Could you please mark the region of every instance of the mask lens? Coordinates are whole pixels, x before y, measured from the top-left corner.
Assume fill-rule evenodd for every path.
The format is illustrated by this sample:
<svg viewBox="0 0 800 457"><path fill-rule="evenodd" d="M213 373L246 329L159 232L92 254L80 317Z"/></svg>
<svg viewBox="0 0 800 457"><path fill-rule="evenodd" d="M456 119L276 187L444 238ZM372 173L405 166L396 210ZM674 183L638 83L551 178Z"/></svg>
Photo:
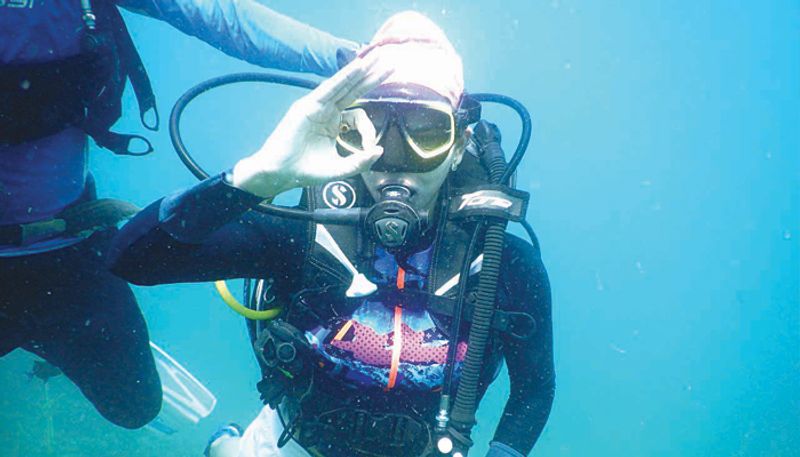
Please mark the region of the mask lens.
<svg viewBox="0 0 800 457"><path fill-rule="evenodd" d="M432 170L444 161L455 140L455 117L449 105L440 102L384 100L380 101L362 101L347 109L363 109L375 128L378 141L384 148L384 155L373 167L373 171L408 172L423 172ZM355 127L342 124L337 140L337 144L340 155L364 151L361 135ZM384 144L392 128L397 129L402 136L402 148L396 144L390 147Z"/></svg>
<svg viewBox="0 0 800 457"><path fill-rule="evenodd" d="M446 152L453 145L454 137L454 119L451 112L423 105L410 105L403 111L404 129L408 141L412 143L425 159Z"/></svg>
<svg viewBox="0 0 800 457"><path fill-rule="evenodd" d="M387 114L385 105L377 104L365 104L363 105L356 105L346 110L347 111L358 109L364 110L369 118L372 122L379 140L386 125ZM340 132L336 142L342 147L350 152L359 151L363 151L363 144L361 135L356 127L343 124L340 128Z"/></svg>

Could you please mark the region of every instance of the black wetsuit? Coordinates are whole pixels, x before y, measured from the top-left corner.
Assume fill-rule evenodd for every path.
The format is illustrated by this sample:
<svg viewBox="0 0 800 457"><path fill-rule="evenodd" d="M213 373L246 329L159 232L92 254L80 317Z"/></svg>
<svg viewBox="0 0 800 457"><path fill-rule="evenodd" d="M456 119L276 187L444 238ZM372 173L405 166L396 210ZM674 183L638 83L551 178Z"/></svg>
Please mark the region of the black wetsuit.
<svg viewBox="0 0 800 457"><path fill-rule="evenodd" d="M296 278L302 277L303 264L309 249L308 236L310 223L268 216L249 210L259 203L259 198L230 186L224 176L205 181L186 191L161 200L149 206L126 225L116 239L110 255L112 271L133 283L145 285L182 282L194 282L233 278L278 278L290 283L297 290L310 285L297 284ZM502 285L509 297L508 310L529 313L535 321L536 331L530 339L522 341L502 336L502 353L507 364L511 383L511 393L493 440L508 445L523 454L529 453L538 438L548 417L554 394L554 380L550 294L548 279L537 248L509 234L507 240L501 276Z"/></svg>
<svg viewBox="0 0 800 457"><path fill-rule="evenodd" d="M0 257L0 358L18 347L41 357L57 367L78 386L85 396L106 419L122 427L139 428L155 418L162 405L162 388L150 348L147 326L130 286L124 281L110 273L105 267L106 253L117 229L109 229L95 233L86 240L53 250L14 257ZM92 179L79 202L95 199Z"/></svg>
<svg viewBox="0 0 800 457"><path fill-rule="evenodd" d="M85 86L93 86L95 78L106 74L104 65L83 58L85 40L83 12L79 0L0 0L0 197L0 357L18 347L33 352L59 367L110 422L129 428L141 427L156 417L161 406L162 391L149 343L145 322L129 285L104 269L104 256L114 231L97 233L85 241L82 236L60 235L28 243L18 239L22 225L47 221L77 203L82 193L87 194L87 138L83 128L78 128L84 113ZM98 30L125 29L105 14L114 4L162 20L190 35L196 36L229 54L261 66L330 76L354 53L358 44L331 36L273 11L260 2L215 0L104 0L93 2ZM102 90L90 98L104 101L100 118L119 116L124 78L119 78L117 67L140 68L141 62L104 56L102 62L123 60L114 66L115 85L102 80ZM115 49L128 42L119 34L114 34ZM134 83L137 97L142 96Z"/></svg>

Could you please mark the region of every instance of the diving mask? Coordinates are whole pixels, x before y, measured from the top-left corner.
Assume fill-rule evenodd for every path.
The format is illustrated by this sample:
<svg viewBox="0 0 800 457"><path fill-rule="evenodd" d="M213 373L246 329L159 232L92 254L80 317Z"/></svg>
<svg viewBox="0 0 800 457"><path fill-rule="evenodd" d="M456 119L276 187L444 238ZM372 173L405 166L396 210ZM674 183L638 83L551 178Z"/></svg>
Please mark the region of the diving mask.
<svg viewBox="0 0 800 457"><path fill-rule="evenodd" d="M372 171L421 173L433 170L445 161L454 145L457 137L457 132L480 119L480 109L478 104L463 97L458 109L453 109L450 103L438 96L431 100L430 91L423 88L390 88L389 93L373 98L360 100L347 108L345 112L359 109L364 111L374 127L376 134L376 142L385 148L383 155L372 167ZM339 152L345 155L364 151L361 135L358 130L343 123L336 141ZM402 139L402 148L392 143L392 147L386 147L391 135L400 135Z"/></svg>
<svg viewBox="0 0 800 457"><path fill-rule="evenodd" d="M384 149L384 153L389 156L382 160L389 163L392 172L423 172L432 170L444 162L455 141L455 118L452 108L446 103L435 101L412 101L401 99L390 98L378 100L361 100L344 111L362 109L375 127L377 144L383 145L392 126L396 127L404 142L404 148L394 147ZM357 129L349 128L343 124L337 139L337 145L349 153L355 153L363 151L361 135Z"/></svg>

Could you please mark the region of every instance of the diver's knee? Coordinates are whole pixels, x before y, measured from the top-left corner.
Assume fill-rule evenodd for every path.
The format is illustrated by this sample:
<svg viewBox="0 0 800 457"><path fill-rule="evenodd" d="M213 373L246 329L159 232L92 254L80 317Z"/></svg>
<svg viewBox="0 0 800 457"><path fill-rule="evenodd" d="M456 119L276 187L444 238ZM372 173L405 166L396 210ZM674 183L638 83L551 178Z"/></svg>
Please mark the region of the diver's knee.
<svg viewBox="0 0 800 457"><path fill-rule="evenodd" d="M98 409L104 417L116 425L128 429L137 429L143 427L157 417L161 409L162 403L162 393L160 383L157 389L150 389L144 394L123 399L121 402L110 407Z"/></svg>

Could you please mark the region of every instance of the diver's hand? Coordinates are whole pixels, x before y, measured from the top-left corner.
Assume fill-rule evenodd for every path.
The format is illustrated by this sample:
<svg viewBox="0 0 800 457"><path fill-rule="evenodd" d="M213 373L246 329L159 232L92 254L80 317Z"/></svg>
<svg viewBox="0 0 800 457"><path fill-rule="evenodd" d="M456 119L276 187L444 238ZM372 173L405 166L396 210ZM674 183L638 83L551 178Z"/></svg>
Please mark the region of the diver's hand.
<svg viewBox="0 0 800 457"><path fill-rule="evenodd" d="M317 185L334 179L352 176L367 170L382 155L382 148L378 146L374 127L363 110L353 110L343 115L342 111L362 96L377 86L389 76L389 72L376 70L375 59L356 59L304 97L295 102L257 153L238 161L233 171L233 182L234 186L264 198L269 198L292 188ZM364 151L341 158L336 149L336 137L344 126L357 129L362 137Z"/></svg>

